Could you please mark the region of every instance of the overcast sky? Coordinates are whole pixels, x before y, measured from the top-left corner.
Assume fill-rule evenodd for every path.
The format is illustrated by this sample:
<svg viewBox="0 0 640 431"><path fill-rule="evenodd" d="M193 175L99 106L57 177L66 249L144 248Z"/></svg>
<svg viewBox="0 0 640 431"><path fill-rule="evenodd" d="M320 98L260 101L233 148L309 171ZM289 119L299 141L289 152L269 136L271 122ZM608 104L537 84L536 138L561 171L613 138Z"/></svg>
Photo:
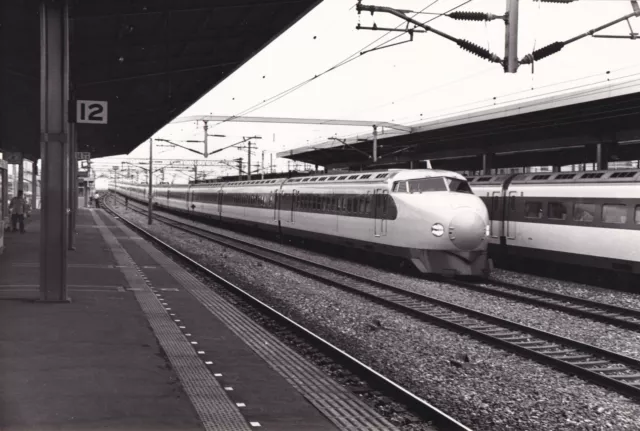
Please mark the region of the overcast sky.
<svg viewBox="0 0 640 431"><path fill-rule="evenodd" d="M504 74L502 67L460 49L455 44L432 33L416 34L412 42L368 53L314 80L282 98L245 114L251 116L390 121L403 124L414 124L438 116L580 86L603 83L607 80L640 74L640 40L599 39L588 37L567 46L561 51L536 63L534 74L530 66L521 66L517 74ZM356 13L354 0L325 0L320 5L231 76L185 111L182 115L237 115L338 64L382 36L372 47L398 36L394 43L409 39L406 34L354 29L359 20L363 26L397 27L403 21L387 14ZM625 0L582 0L566 5L522 0L520 5L519 58L536 49L557 41L565 40L632 12L630 2ZM244 136L259 135L257 160L265 149L267 162L271 153L325 141L330 136L343 136L370 132L369 128L304 125L291 125L227 122L210 128L210 133L226 135L226 138L211 138L211 147L218 148L240 140ZM446 17L441 17L428 24L437 29L485 47L500 56L504 56L504 23L500 20L488 22L455 21ZM426 12L441 13L462 4L465 0L365 0L363 4L407 9ZM184 123L164 126L154 137L180 140L202 138L202 124ZM502 0L472 0L458 10L504 14L506 2ZM185 150L157 149L158 158L193 158L198 156ZM232 159L244 155L235 147L215 155L210 159ZM600 33L629 35L628 23L622 22ZM143 143L129 156L148 157L148 143ZM631 19L634 30L640 33L640 19ZM416 18L423 22L437 15L420 14ZM199 144L185 144L201 151ZM287 167L286 160L281 160L278 166Z"/></svg>

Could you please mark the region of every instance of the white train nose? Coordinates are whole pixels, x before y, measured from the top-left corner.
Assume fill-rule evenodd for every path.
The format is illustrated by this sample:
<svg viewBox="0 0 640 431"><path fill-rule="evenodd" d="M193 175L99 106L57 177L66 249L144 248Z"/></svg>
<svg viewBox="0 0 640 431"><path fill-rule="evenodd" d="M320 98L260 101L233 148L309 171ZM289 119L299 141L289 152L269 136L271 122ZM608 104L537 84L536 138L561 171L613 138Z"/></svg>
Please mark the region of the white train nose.
<svg viewBox="0 0 640 431"><path fill-rule="evenodd" d="M466 211L458 214L450 221L448 234L450 239L455 246L459 249L465 251L473 250L482 244L486 235L486 223L479 215L471 211Z"/></svg>

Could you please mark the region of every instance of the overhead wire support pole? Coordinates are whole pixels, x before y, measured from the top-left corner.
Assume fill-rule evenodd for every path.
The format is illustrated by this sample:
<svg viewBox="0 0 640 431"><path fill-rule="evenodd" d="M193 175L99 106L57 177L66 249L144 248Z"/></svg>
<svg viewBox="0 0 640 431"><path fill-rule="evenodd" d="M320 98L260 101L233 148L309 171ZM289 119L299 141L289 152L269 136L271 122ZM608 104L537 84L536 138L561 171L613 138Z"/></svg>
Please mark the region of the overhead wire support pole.
<svg viewBox="0 0 640 431"><path fill-rule="evenodd" d="M519 65L518 56L518 33L519 11L519 0L507 0L507 5L506 22L504 71L507 73L516 73Z"/></svg>
<svg viewBox="0 0 640 431"><path fill-rule="evenodd" d="M534 61L538 61L560 51L564 46L588 36L594 36L599 31L631 18L640 16L640 8L636 0L630 0L631 4L633 8L633 12L594 29L588 31L565 41L558 41L536 50L529 54L528 54L520 60L520 64L530 64ZM546 0L546 2L558 2L556 1Z"/></svg>

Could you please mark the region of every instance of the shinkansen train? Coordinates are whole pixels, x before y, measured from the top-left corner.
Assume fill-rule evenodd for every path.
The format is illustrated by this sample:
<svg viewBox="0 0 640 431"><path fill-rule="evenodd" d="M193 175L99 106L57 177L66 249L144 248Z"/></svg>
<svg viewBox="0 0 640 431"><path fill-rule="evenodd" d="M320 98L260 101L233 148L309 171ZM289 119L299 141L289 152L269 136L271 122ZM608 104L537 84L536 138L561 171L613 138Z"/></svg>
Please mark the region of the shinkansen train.
<svg viewBox="0 0 640 431"><path fill-rule="evenodd" d="M475 176L467 178L475 194L484 200L490 215L489 249L491 257L520 257L537 259L542 261L575 264L580 266L610 270L620 273L640 274L640 170L541 173Z"/></svg>
<svg viewBox="0 0 640 431"><path fill-rule="evenodd" d="M481 199L474 195L465 178L453 171L428 170L396 170L352 173L341 175L319 175L304 177L190 185L158 186L154 189L153 203L158 207L189 214L208 217L217 221L246 225L276 232L281 235L306 238L408 259L422 273L487 277L492 267L487 252L489 221L487 209ZM146 185L118 184L116 192L142 202L148 202Z"/></svg>

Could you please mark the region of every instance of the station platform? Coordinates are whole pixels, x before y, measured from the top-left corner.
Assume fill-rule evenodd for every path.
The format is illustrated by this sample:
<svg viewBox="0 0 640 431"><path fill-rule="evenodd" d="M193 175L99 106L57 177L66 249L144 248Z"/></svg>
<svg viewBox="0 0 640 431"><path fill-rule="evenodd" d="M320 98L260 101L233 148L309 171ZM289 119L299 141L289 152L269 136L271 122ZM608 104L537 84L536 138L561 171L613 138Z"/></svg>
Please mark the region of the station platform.
<svg viewBox="0 0 640 431"><path fill-rule="evenodd" d="M133 430L289 430L390 430L395 428L343 387L329 379L318 369L297 355L141 237L102 210L80 208L77 213L76 250L68 252L67 281L70 303L39 303L39 212L35 211L26 224L26 234L6 233L4 254L0 255L0 430L7 431L91 430L98 429Z"/></svg>

